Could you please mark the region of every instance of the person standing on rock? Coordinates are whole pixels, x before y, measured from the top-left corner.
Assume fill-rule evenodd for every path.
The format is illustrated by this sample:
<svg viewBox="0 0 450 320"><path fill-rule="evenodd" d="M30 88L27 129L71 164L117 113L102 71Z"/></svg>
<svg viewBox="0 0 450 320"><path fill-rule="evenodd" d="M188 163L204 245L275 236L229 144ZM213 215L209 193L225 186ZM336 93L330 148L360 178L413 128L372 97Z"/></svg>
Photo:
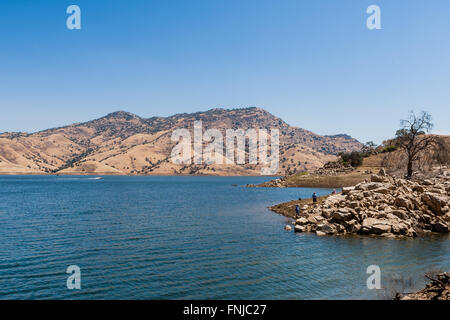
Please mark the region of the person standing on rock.
<svg viewBox="0 0 450 320"><path fill-rule="evenodd" d="M312 196L313 202L314 203L318 202L317 201L317 196L315 191Z"/></svg>
<svg viewBox="0 0 450 320"><path fill-rule="evenodd" d="M296 208L296 218L298 218L300 214L300 208L298 204L297 203L295 210Z"/></svg>

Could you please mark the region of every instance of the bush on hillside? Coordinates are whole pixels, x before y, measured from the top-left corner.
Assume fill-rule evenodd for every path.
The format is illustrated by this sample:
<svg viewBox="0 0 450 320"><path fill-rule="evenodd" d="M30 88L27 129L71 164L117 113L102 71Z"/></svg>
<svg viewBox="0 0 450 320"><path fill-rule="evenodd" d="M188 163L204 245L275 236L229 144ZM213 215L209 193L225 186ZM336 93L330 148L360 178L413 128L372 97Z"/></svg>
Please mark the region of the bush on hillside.
<svg viewBox="0 0 450 320"><path fill-rule="evenodd" d="M382 153L387 153L395 151L397 148L396 146L392 145L388 146L387 146L383 148Z"/></svg>
<svg viewBox="0 0 450 320"><path fill-rule="evenodd" d="M346 153L340 153L339 155L341 158L344 165L350 165L353 167L357 167L363 164L363 158L367 156L367 154L363 152L352 151L354 152Z"/></svg>

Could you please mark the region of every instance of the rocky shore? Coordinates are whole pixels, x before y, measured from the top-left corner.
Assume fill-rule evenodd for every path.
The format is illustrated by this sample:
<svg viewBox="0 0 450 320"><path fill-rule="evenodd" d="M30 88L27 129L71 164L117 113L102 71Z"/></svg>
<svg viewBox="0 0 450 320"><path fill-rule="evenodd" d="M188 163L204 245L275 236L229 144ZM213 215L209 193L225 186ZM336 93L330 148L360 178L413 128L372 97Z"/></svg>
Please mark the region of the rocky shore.
<svg viewBox="0 0 450 320"><path fill-rule="evenodd" d="M342 193L329 196L316 203L302 206L300 216L296 219L294 231L299 232L315 232L317 236L354 234L378 236L392 238L405 238L432 233L449 233L450 229L450 174L448 170L442 174L430 179L419 181L413 181L387 176L383 169L377 174L373 174L370 179L350 187L344 187ZM270 207L273 211L288 216L295 212L295 205L298 204L294 201L287 204Z"/></svg>
<svg viewBox="0 0 450 320"><path fill-rule="evenodd" d="M434 277L427 276L428 279L431 280L431 283L427 284L425 288L415 293L405 294L397 294L396 300L450 300L450 277L449 273L445 272L438 274Z"/></svg>

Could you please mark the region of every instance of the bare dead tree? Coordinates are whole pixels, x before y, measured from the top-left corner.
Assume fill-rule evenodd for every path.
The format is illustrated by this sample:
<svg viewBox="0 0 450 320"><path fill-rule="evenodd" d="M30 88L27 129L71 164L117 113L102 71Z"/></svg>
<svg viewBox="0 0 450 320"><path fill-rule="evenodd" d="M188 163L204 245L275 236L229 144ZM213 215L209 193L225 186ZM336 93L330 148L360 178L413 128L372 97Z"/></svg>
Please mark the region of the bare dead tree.
<svg viewBox="0 0 450 320"><path fill-rule="evenodd" d="M407 179L411 179L413 174L413 165L419 158L422 153L426 151L439 146L439 144L435 136L427 135L433 128L432 118L430 114L424 111L423 111L417 116L412 110L407 118L400 121L401 128L396 133L396 143L399 148L404 150L407 156Z"/></svg>

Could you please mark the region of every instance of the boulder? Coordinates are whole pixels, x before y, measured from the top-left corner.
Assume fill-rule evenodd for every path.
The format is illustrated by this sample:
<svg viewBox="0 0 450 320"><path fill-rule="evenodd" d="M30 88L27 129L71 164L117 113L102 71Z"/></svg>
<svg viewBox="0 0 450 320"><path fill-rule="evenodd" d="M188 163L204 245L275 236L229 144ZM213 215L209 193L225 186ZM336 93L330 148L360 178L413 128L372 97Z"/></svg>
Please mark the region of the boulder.
<svg viewBox="0 0 450 320"><path fill-rule="evenodd" d="M327 219L329 219L332 215L332 211L329 209L323 209L322 212L322 216L326 218Z"/></svg>
<svg viewBox="0 0 450 320"><path fill-rule="evenodd" d="M409 237L416 237L417 235L416 231L412 228L409 228L406 233L405 235Z"/></svg>
<svg viewBox="0 0 450 320"><path fill-rule="evenodd" d="M337 211L333 212L332 217L334 220L341 221L348 221L352 219L352 213L344 209L340 209Z"/></svg>
<svg viewBox="0 0 450 320"><path fill-rule="evenodd" d="M395 234L400 234L402 235L406 233L408 229L408 226L406 224L402 223L392 224L392 232Z"/></svg>
<svg viewBox="0 0 450 320"><path fill-rule="evenodd" d="M372 218L368 217L363 220L362 226L364 227L371 228L374 224L381 223L381 220L375 219L377 218Z"/></svg>
<svg viewBox="0 0 450 320"><path fill-rule="evenodd" d="M388 224L384 224L384 223L382 224L377 224L373 225L371 230L374 234L378 234L389 233L391 232L391 226Z"/></svg>
<svg viewBox="0 0 450 320"><path fill-rule="evenodd" d="M426 190L425 189L423 186L419 185L415 185L412 190L417 192L422 193Z"/></svg>
<svg viewBox="0 0 450 320"><path fill-rule="evenodd" d="M387 233L391 232L391 226L387 220L383 220L374 218L365 218L362 224L362 229L365 233L374 234L378 234Z"/></svg>
<svg viewBox="0 0 450 320"><path fill-rule="evenodd" d="M353 201L349 203L349 207L354 208L352 209L359 207L360 205L361 204L357 201Z"/></svg>
<svg viewBox="0 0 450 320"><path fill-rule="evenodd" d="M317 215L315 216L314 217L318 223L319 223L324 220L326 219L320 215Z"/></svg>
<svg viewBox="0 0 450 320"><path fill-rule="evenodd" d="M292 229L293 228L289 225L287 225L283 228L287 231L291 231Z"/></svg>
<svg viewBox="0 0 450 320"><path fill-rule="evenodd" d="M298 225L302 226L307 224L310 222L305 218L303 217L296 220L296 225Z"/></svg>
<svg viewBox="0 0 450 320"><path fill-rule="evenodd" d="M408 185L408 184L407 180L403 179L398 179L396 182L396 186L399 187L404 187Z"/></svg>
<svg viewBox="0 0 450 320"><path fill-rule="evenodd" d="M308 229L304 226L299 225L295 225L294 230L296 232L306 232L307 230Z"/></svg>
<svg viewBox="0 0 450 320"><path fill-rule="evenodd" d="M386 186L382 183L377 182L374 182L366 184L366 186L365 186L367 190L374 190L376 189L385 187Z"/></svg>
<svg viewBox="0 0 450 320"><path fill-rule="evenodd" d="M317 221L314 216L309 216L307 219L309 223L313 224L317 224Z"/></svg>
<svg viewBox="0 0 450 320"><path fill-rule="evenodd" d="M324 232L320 231L316 231L316 235L319 236L324 236L327 234Z"/></svg>
<svg viewBox="0 0 450 320"><path fill-rule="evenodd" d="M317 231L321 231L327 234L335 234L336 232L336 230L334 226L330 224L326 223L322 224L317 225Z"/></svg>
<svg viewBox="0 0 450 320"><path fill-rule="evenodd" d="M350 221L345 222L346 231L350 232L351 233L355 233L355 234L359 232L361 228L361 225L357 222L359 221L354 220L350 220Z"/></svg>
<svg viewBox="0 0 450 320"><path fill-rule="evenodd" d="M397 197L394 202L396 206L402 208L402 207L408 209L412 209L413 207L412 202L407 199L403 197Z"/></svg>
<svg viewBox="0 0 450 320"><path fill-rule="evenodd" d="M449 231L449 225L448 225L443 222L439 221L433 224L432 225L432 230L436 232L443 233L448 233Z"/></svg>
<svg viewBox="0 0 450 320"><path fill-rule="evenodd" d="M374 175L376 174L372 175L371 176L371 181L374 182L386 182L388 181L386 177L378 175Z"/></svg>
<svg viewBox="0 0 450 320"><path fill-rule="evenodd" d="M421 198L424 203L427 204L431 211L437 215L441 215L442 213L442 208L448 205L448 197L444 196L445 195L440 195L428 192L424 192L426 193L423 193Z"/></svg>

